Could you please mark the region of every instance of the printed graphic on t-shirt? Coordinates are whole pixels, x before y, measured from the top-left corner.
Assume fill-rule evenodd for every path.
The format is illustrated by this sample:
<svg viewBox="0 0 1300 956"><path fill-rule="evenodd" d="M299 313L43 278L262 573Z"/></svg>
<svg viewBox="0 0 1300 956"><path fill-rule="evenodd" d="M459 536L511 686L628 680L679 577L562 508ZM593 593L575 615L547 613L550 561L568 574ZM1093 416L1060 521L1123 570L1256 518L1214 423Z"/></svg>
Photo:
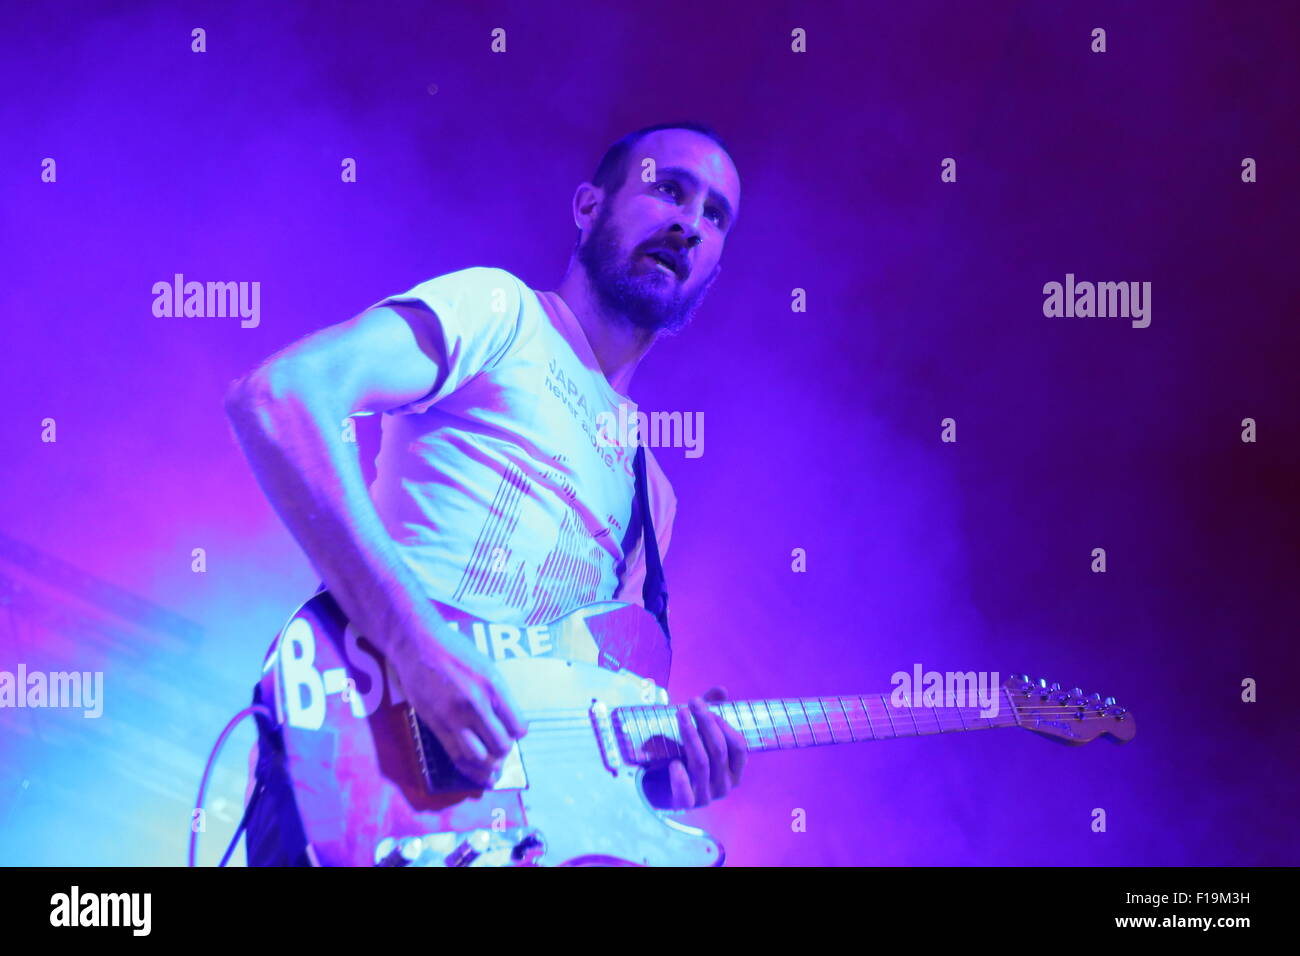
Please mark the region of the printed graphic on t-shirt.
<svg viewBox="0 0 1300 956"><path fill-rule="evenodd" d="M519 470L510 468L502 480L464 571L450 603L464 607L468 597L490 597L504 610L510 608L524 611L526 625L546 623L571 609L600 600L601 565L606 556L572 510L566 510L553 545L538 567L530 567L527 558L516 553L513 543L521 528L520 511L531 493L531 484Z"/></svg>
<svg viewBox="0 0 1300 956"><path fill-rule="evenodd" d="M391 300L425 306L410 313L429 323L429 339L441 343L450 371L438 393L386 417L372 496L404 560L431 596L483 619L513 625L542 625L586 604L614 599L638 601L643 563L639 560L640 522L634 518L634 449L602 442L597 416L616 412L624 399L608 385L592 354L580 325L557 294L535 292L503 269L476 267L434 278ZM672 493L661 472L651 472L651 500L667 517L656 525L663 552L671 523Z"/></svg>

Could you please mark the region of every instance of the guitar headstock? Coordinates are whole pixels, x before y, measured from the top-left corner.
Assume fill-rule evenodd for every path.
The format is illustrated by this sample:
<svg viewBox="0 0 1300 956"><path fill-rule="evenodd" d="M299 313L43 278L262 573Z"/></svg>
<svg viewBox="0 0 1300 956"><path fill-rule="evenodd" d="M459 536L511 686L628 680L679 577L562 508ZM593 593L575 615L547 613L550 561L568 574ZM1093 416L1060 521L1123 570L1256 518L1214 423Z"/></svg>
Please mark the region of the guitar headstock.
<svg viewBox="0 0 1300 956"><path fill-rule="evenodd" d="M1121 743L1131 740L1136 733L1135 718L1126 708L1119 706L1114 697L1104 697L1099 693L1086 694L1081 688L1063 689L1060 684L1043 678L1035 680L1026 675L1008 677L1003 685L1021 727L1060 742L1072 744L1087 743L1104 734Z"/></svg>

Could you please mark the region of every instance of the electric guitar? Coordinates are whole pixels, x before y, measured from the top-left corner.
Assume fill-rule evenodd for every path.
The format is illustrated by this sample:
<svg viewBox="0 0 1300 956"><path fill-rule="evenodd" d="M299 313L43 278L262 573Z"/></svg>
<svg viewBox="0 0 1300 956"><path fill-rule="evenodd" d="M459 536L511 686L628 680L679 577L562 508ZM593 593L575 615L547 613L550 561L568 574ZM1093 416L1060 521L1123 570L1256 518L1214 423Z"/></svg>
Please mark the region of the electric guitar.
<svg viewBox="0 0 1300 956"><path fill-rule="evenodd" d="M273 642L263 668L261 699L273 706L283 737L290 779L313 861L320 865L411 866L595 865L703 866L721 864L724 848L708 834L650 806L640 784L646 768L681 755L676 718L665 691L671 651L654 617L639 607L611 601L587 606L545 626L513 627L474 619L447 605L435 605L450 624L492 658L517 701L529 731L512 749L495 784L486 788L461 775L406 699L396 675L381 653L352 627L332 597L322 589L298 610ZM1010 678L998 689L996 714L982 717L979 706L896 706L887 694L714 702L708 707L742 734L752 752L1018 726L1064 743L1084 744L1104 734L1123 743L1135 736L1134 716L1114 701L1023 676Z"/></svg>

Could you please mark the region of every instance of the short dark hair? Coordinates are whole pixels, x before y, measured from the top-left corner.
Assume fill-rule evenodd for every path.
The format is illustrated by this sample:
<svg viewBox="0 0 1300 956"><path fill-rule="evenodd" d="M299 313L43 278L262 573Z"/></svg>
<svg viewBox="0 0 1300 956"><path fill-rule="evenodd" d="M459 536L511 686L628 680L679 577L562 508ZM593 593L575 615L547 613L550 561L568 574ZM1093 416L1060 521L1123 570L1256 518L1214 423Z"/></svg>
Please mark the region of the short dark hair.
<svg viewBox="0 0 1300 956"><path fill-rule="evenodd" d="M651 125L624 135L607 149L597 166L590 182L603 189L607 197L614 197L626 182L633 147L646 135L662 130L685 129L700 133L711 139L730 155L730 150L717 132L706 124L690 121ZM581 242L582 230L578 229L578 235Z"/></svg>
<svg viewBox="0 0 1300 956"><path fill-rule="evenodd" d="M639 140L653 132L675 129L685 129L700 133L713 140L729 154L729 150L717 132L705 124L687 121L678 123L667 123L646 127L623 136L608 148L598 165L591 181L606 192L607 196L613 196L621 189L626 180L632 149Z"/></svg>

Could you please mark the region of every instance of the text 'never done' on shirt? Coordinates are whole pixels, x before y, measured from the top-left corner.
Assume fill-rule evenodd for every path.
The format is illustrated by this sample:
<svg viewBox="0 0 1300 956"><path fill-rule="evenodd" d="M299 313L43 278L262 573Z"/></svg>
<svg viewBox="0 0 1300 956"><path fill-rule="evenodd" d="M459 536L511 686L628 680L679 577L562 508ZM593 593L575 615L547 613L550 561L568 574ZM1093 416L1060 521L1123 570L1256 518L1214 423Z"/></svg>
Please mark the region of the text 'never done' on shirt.
<svg viewBox="0 0 1300 956"><path fill-rule="evenodd" d="M430 394L382 415L382 441L370 495L403 559L431 597L482 619L515 626L542 625L586 604L613 599L640 605L645 570L640 522L633 519L635 446L605 445L597 439L601 413L634 417L636 404L614 390L602 372L578 320L556 292L535 292L505 269L475 266L431 279L374 306L411 305L425 324L416 334L438 350L447 373ZM676 503L672 487L647 447L646 452L650 504L659 550L667 552Z"/></svg>

